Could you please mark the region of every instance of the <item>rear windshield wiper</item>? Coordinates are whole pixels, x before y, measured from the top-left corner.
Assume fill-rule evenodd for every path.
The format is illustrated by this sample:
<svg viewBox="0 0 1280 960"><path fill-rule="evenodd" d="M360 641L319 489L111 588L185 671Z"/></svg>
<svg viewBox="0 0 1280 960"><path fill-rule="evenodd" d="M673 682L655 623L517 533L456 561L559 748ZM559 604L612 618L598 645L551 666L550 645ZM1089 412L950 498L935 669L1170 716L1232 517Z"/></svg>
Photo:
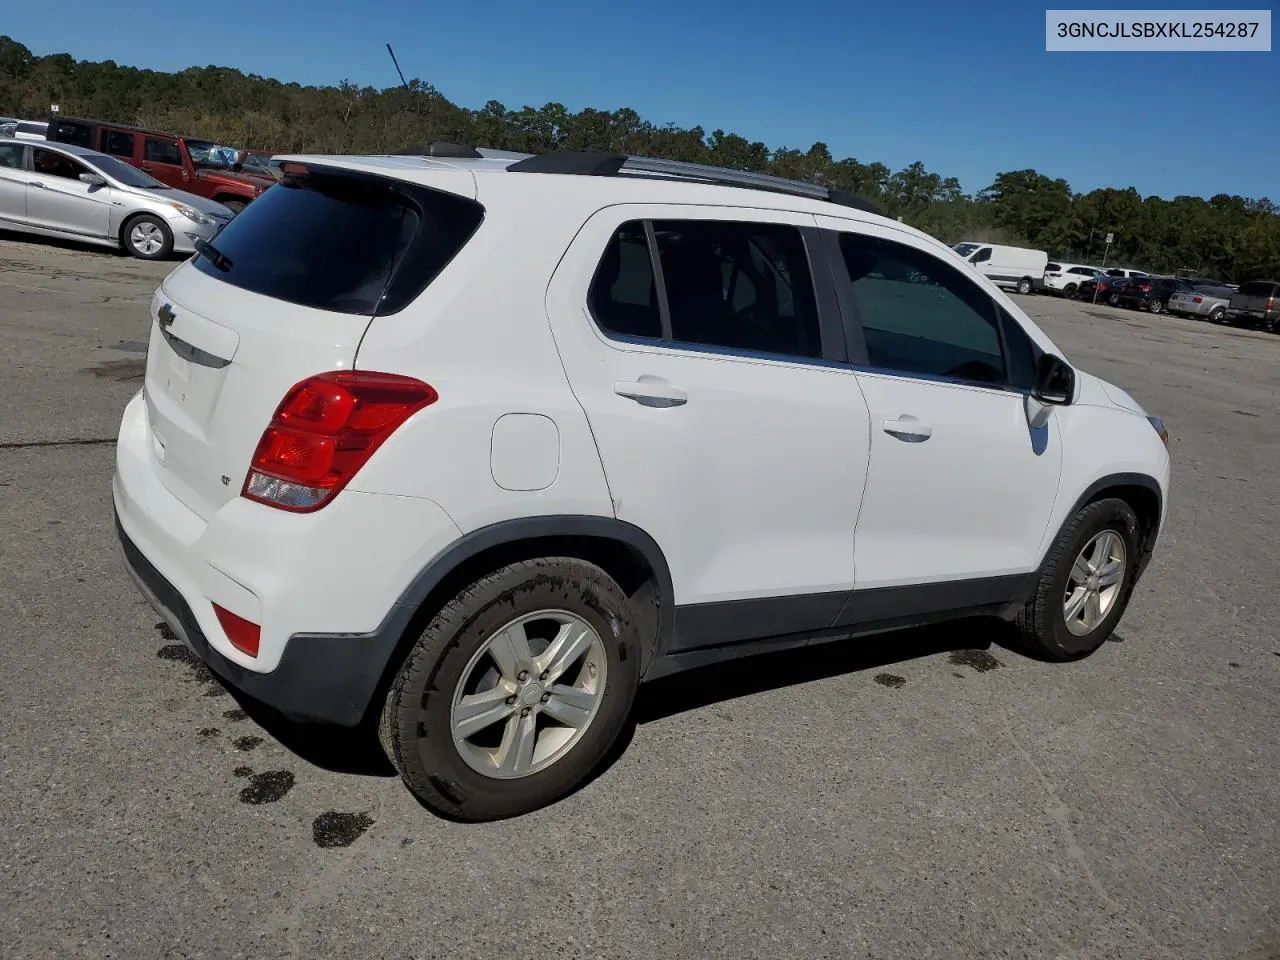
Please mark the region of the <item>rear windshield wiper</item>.
<svg viewBox="0 0 1280 960"><path fill-rule="evenodd" d="M229 272L233 265L231 260L210 242L201 238L196 238L193 243L198 254L206 258L216 268L224 272Z"/></svg>

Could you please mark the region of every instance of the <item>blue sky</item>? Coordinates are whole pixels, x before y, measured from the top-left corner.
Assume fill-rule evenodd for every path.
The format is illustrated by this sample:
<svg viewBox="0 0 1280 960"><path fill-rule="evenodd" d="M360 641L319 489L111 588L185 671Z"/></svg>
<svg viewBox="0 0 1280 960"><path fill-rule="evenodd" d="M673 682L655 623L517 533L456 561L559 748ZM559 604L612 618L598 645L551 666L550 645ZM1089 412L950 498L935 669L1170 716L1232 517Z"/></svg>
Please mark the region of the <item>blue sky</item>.
<svg viewBox="0 0 1280 960"><path fill-rule="evenodd" d="M507 0L441 5L403 0L379 0L354 6L347 0L299 0L159 7L146 12L101 0L62 0L56 23L39 4L9 4L0 29L40 54L54 53L167 70L214 63L308 85L351 82L383 87L398 82L383 44L392 42L406 76L425 78L458 104L475 108L491 98L515 108L558 101L573 109L630 106L653 122L724 129L771 145L803 148L824 140L834 154L901 167L918 159L936 173L958 176L966 190L981 189L1000 171L1031 167L1083 189L1132 185L1145 195L1236 193L1280 201L1280 53L1046 53L1044 47L1044 6L999 1L871 4L809 0L784 4L762 0L620 3L565 0L553 7Z"/></svg>

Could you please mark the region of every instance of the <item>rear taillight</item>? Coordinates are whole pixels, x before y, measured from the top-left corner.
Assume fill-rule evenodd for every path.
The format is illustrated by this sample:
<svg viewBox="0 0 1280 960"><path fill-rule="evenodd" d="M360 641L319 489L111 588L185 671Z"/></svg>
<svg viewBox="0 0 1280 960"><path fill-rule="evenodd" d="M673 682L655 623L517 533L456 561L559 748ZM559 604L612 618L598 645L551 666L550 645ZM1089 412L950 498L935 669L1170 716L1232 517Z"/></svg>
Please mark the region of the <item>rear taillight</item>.
<svg viewBox="0 0 1280 960"><path fill-rule="evenodd" d="M1150 292L1152 289L1152 285L1148 283L1149 284L1137 284L1138 289L1142 290L1144 292Z"/></svg>
<svg viewBox="0 0 1280 960"><path fill-rule="evenodd" d="M348 483L388 436L417 411L435 402L439 396L431 386L415 379L391 374L357 371L339 371L312 376L291 388L273 415L256 448L241 493L249 499L296 513L318 510Z"/></svg>
<svg viewBox="0 0 1280 960"><path fill-rule="evenodd" d="M1269 312L1275 308L1275 302L1274 297L1269 297L1267 301L1265 311Z"/></svg>
<svg viewBox="0 0 1280 960"><path fill-rule="evenodd" d="M260 626L231 612L215 603L213 609L220 625L234 647L252 657L256 657L259 651L260 637Z"/></svg>
<svg viewBox="0 0 1280 960"><path fill-rule="evenodd" d="M1192 302L1196 304L1201 304L1203 301L1202 297L1196 296L1192 298Z"/></svg>

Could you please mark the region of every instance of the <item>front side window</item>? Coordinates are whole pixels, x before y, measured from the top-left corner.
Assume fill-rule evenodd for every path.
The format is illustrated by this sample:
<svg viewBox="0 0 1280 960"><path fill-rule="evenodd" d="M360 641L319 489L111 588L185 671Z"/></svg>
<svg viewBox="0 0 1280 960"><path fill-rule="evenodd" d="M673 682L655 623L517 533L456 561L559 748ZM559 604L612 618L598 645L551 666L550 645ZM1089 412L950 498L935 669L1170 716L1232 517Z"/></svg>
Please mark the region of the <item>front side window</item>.
<svg viewBox="0 0 1280 960"><path fill-rule="evenodd" d="M857 234L841 234L839 243L866 340L870 365L896 371L957 379L982 384L1003 385L1009 382L1001 347L996 304L962 273L928 253L906 245Z"/></svg>
<svg viewBox="0 0 1280 960"><path fill-rule="evenodd" d="M973 263L980 263L989 261L992 255L992 251L990 247L984 248L973 257Z"/></svg>
<svg viewBox="0 0 1280 960"><path fill-rule="evenodd" d="M101 152L115 156L132 158L134 147L134 134L125 132L107 129L102 129L101 134Z"/></svg>
<svg viewBox="0 0 1280 960"><path fill-rule="evenodd" d="M165 189L165 185L139 169L125 162L112 157L100 156L85 159L87 163L125 186L147 189Z"/></svg>
<svg viewBox="0 0 1280 960"><path fill-rule="evenodd" d="M653 225L672 337L673 341L755 352L810 358L822 356L815 296L803 240L798 229L785 225L719 221L681 221L655 221Z"/></svg>
<svg viewBox="0 0 1280 960"><path fill-rule="evenodd" d="M171 140L163 139L147 138L144 143L144 159L149 162L168 164L182 167L182 158L176 142Z"/></svg>
<svg viewBox="0 0 1280 960"><path fill-rule="evenodd" d="M57 152L37 147L33 152L33 163L36 172L52 176L75 180L82 174L90 172L85 166L67 156Z"/></svg>

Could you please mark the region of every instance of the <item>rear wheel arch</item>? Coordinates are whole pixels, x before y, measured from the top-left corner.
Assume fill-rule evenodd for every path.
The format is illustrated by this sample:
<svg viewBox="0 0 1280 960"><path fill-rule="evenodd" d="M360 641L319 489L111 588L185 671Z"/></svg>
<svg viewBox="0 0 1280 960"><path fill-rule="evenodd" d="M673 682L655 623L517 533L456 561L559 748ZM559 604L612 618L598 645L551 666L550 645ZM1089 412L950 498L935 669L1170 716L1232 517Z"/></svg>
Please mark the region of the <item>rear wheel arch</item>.
<svg viewBox="0 0 1280 960"><path fill-rule="evenodd" d="M650 638L641 658L642 677L656 653L664 649L671 629L674 594L669 567L658 544L640 528L611 517L583 515L556 515L503 521L468 533L432 561L417 576L397 601L397 609L408 614L371 703L379 704L400 665L430 619L467 585L509 564L542 557L567 557L596 564L612 577L635 606L635 616L645 636Z"/></svg>

